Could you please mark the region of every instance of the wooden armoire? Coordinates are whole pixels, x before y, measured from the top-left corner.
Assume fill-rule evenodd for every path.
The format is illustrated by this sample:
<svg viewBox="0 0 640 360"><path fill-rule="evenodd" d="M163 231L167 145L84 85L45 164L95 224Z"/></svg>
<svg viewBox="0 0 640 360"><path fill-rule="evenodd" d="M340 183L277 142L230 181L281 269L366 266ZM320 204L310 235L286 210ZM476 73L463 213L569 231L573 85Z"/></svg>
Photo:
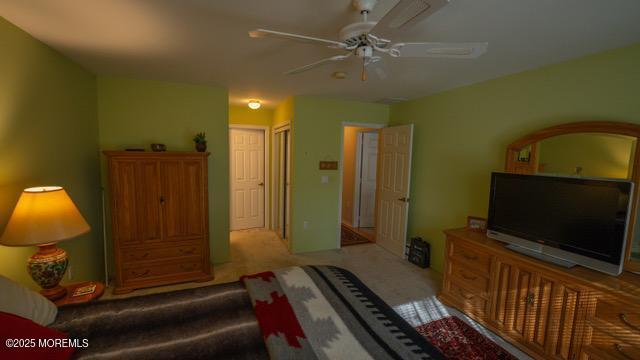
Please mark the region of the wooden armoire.
<svg viewBox="0 0 640 360"><path fill-rule="evenodd" d="M212 279L209 258L209 242L207 164L209 153L183 152L143 152L105 151L109 170L109 193L111 221L111 238L113 242L116 278L115 294L123 294L136 289L189 281L207 281Z"/></svg>

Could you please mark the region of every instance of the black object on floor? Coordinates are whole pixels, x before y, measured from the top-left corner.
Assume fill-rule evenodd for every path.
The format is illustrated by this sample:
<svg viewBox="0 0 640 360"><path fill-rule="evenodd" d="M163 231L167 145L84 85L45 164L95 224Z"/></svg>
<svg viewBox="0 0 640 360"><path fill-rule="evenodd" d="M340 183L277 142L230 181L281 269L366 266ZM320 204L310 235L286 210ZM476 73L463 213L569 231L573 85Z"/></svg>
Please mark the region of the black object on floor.
<svg viewBox="0 0 640 360"><path fill-rule="evenodd" d="M426 268L430 266L430 245L419 237L413 237L411 241L409 252L408 260L412 263L416 264L422 268Z"/></svg>

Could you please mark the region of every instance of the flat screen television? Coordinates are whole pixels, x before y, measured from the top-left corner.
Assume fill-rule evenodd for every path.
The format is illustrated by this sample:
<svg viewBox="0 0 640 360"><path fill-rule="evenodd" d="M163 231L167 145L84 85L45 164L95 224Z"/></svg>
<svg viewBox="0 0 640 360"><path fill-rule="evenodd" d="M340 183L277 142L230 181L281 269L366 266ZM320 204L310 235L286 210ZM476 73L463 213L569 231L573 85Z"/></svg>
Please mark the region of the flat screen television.
<svg viewBox="0 0 640 360"><path fill-rule="evenodd" d="M492 174L487 232L488 237L505 242L514 250L568 267L576 264L614 275L622 273L624 254L630 210L630 196L633 190L633 183L629 181L604 179L498 173Z"/></svg>

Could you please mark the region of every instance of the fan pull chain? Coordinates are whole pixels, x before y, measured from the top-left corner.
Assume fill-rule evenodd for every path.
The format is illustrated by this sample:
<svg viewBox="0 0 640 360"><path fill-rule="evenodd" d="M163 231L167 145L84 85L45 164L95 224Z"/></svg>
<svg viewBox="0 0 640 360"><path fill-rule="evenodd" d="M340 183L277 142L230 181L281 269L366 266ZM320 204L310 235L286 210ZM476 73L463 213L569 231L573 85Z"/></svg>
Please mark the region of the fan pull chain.
<svg viewBox="0 0 640 360"><path fill-rule="evenodd" d="M367 79L366 67L365 63L365 59L363 59L363 63L361 77L361 81L366 81Z"/></svg>

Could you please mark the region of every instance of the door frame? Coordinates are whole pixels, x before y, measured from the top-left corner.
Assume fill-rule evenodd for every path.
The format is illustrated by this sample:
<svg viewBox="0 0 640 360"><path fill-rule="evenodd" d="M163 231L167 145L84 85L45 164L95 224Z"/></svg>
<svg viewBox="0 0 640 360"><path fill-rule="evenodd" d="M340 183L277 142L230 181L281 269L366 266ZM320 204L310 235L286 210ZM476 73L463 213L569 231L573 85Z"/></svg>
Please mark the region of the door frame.
<svg viewBox="0 0 640 360"><path fill-rule="evenodd" d="M270 187L270 171L269 166L271 137L269 136L270 128L269 126L257 125L233 124L229 124L229 132L228 136L229 140L229 210L229 225L231 225L231 208L232 194L231 190L232 182L231 155L231 149L232 145L231 132L232 129L257 130L263 131L264 137L264 172L263 176L265 185L264 200L264 212L263 227L258 229L270 229L270 208L271 196Z"/></svg>
<svg viewBox="0 0 640 360"><path fill-rule="evenodd" d="M273 151L271 158L272 159L271 166L272 190L271 194L276 194L278 191L278 183L275 176L279 176L279 170L278 168L280 159L279 154ZM290 145L292 142L291 133L291 126L290 122L286 122L273 127L271 133L271 143L275 145L277 133L288 131L288 141ZM271 229L275 231L277 227L279 214L278 201L272 201L271 203L272 213L271 211L272 216L270 220ZM286 169L286 173L291 176L292 161L291 160L292 155L291 150L291 146L289 146L288 161L285 162ZM290 218L291 210L291 193L286 198L286 202L284 205L286 208L286 213ZM290 227L292 225L286 215L283 220L286 226L288 222ZM286 241L287 249L290 250L290 240L286 238L282 241ZM285 142L284 147L288 146ZM286 185L286 178L285 180L284 179Z"/></svg>
<svg viewBox="0 0 640 360"><path fill-rule="evenodd" d="M341 122L340 129L340 166L338 167L339 177L338 217L337 240L337 248L340 249L341 247L341 237L342 215L343 184L344 168L343 166L344 162L344 127L358 127L376 129L380 129L384 128L388 126L388 124L358 122L343 121L345 122Z"/></svg>

